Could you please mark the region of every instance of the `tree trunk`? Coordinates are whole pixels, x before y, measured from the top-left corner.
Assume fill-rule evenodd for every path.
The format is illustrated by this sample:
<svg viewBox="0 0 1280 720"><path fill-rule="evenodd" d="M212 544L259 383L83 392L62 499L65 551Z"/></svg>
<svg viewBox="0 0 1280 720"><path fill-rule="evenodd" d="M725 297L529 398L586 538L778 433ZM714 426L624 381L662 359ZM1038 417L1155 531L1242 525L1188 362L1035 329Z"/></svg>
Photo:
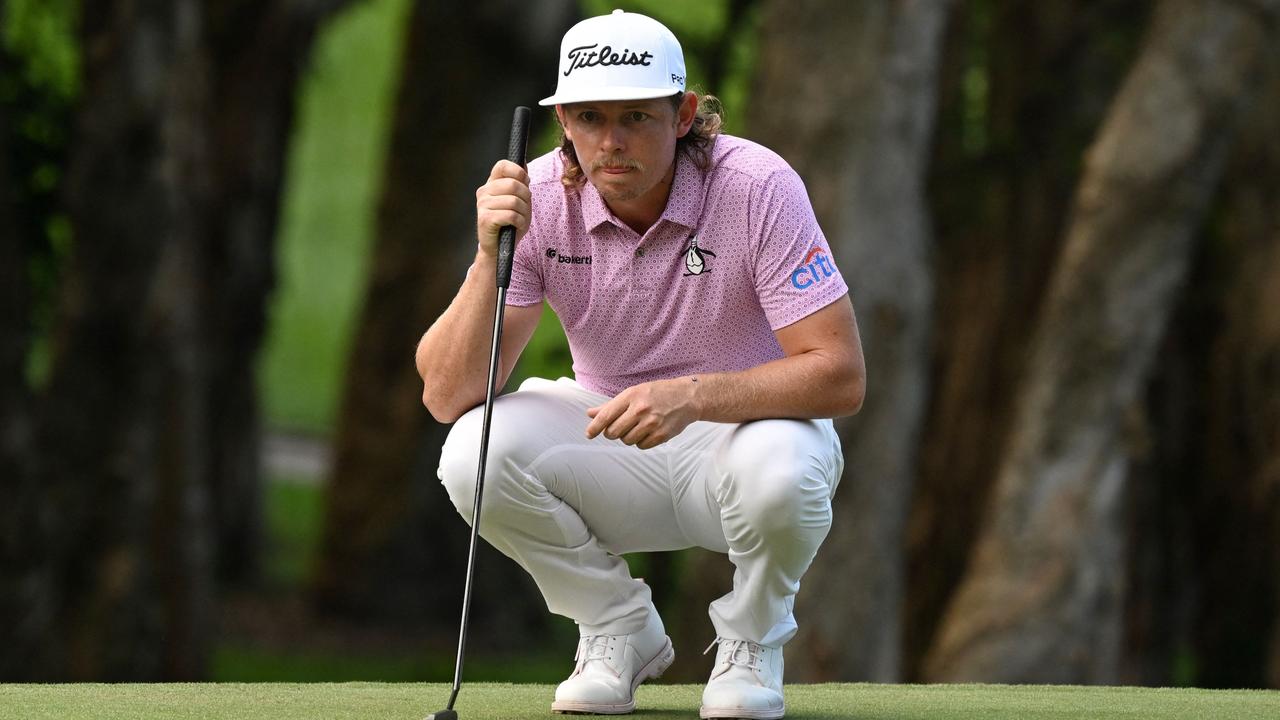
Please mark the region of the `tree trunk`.
<svg viewBox="0 0 1280 720"><path fill-rule="evenodd" d="M966 3L950 27L940 99L938 146L931 171L931 207L937 229L937 313L934 323L932 390L920 450L920 471L907 530L908 573L904 631L906 678L915 679L945 607L964 573L1008 430L1013 396L1007 390L1021 374L1035 314L1042 301L1073 190L1079 179L1079 161L1136 49L1149 3L1126 0L1055 0L1036 2L987 2Z"/></svg>
<svg viewBox="0 0 1280 720"><path fill-rule="evenodd" d="M23 454L27 391L25 373L29 339L30 314L25 245L25 234L20 232L13 189L15 168L12 158L15 141L12 135L11 110L7 102L0 101L0 478L19 478L24 475L17 470L18 459ZM0 78L7 82L16 77L17 69L6 48L0 42ZM4 0L0 0L0 37L4 36L6 11ZM17 527L8 523L0 523L0 528Z"/></svg>
<svg viewBox="0 0 1280 720"><path fill-rule="evenodd" d="M25 392L24 370L27 347L28 297L23 237L19 233L14 208L16 202L11 189L13 168L10 111L7 103L0 101L0 404L0 453L0 470L4 470L14 439L10 437L10 418ZM8 81L17 71L7 50L0 43L0 79ZM4 36L6 11L4 0L0 0L0 37ZM6 471L0 477L11 477Z"/></svg>
<svg viewBox="0 0 1280 720"><path fill-rule="evenodd" d="M65 193L76 244L59 300L49 381L41 396L19 484L35 490L23 524L32 567L15 596L19 647L6 647L0 666L13 679L87 680L198 679L204 675L214 625L216 525L210 510L220 493L252 472L255 495L257 455L252 442L214 437L226 426L254 429L250 377L260 329L280 175L297 62L319 17L336 3L211 5L191 0L171 2L89 4L82 10L83 90L71 146ZM238 474L224 459L234 455Z"/></svg>
<svg viewBox="0 0 1280 720"><path fill-rule="evenodd" d="M6 579L0 586L0 622L7 630L6 643L14 652L0 652L0 678L22 677L22 666L39 657L44 622L32 616L38 610L29 597L44 583L45 564L39 539L38 485L25 468L30 429L26 365L29 343L30 313L26 243L17 215L13 156L17 138L12 134L11 104L0 101L0 487L6 500L0 504L0 575ZM17 68L6 48L0 42L0 79L16 78ZM4 37L5 1L0 0L0 37Z"/></svg>
<svg viewBox="0 0 1280 720"><path fill-rule="evenodd" d="M513 107L545 96L554 79L560 37L574 19L574 6L568 2L529 4L511 0L495 3L416 3L413 13L378 221L378 237L369 285L350 359L328 499L315 599L327 611L371 618L411 618L431 622L445 643L454 631L469 535L435 478L440 449L448 428L432 421L421 404L422 387L413 365L413 347L426 328L450 303L474 254L474 188L484 181L493 163L504 155ZM475 613L487 621L472 625L476 646L501 637L524 638L545 624L545 610L534 586L520 569L486 547L478 560ZM535 121L534 138L543 132L550 116L541 113Z"/></svg>
<svg viewBox="0 0 1280 720"><path fill-rule="evenodd" d="M783 155L805 179L817 214L849 286L859 317L868 370L868 397L860 416L838 422L846 460L831 533L804 581L795 612L803 620L788 665L790 679L895 681L901 677L901 611L904 593L904 532L928 382L928 329L931 323L933 282L928 260L932 241L923 183L932 135L941 39L950 3L924 0L910 3L880 2L773 3L765 5L757 77L747 122L752 136Z"/></svg>
<svg viewBox="0 0 1280 720"><path fill-rule="evenodd" d="M1215 337L1205 350L1195 348L1207 373L1200 390L1204 411L1196 503L1198 540L1192 557L1200 577L1195 642L1198 672L1194 680L1199 687L1258 687L1266 685L1270 629L1280 627L1280 545L1276 531L1280 517L1280 328L1280 182L1280 113L1275 112L1279 94L1268 95L1267 123L1255 125L1247 155L1241 152L1236 183L1224 206L1227 221L1213 247L1216 255L1204 267L1227 288L1215 314L1216 333L1210 327L1202 338ZM1280 83L1272 83L1273 92L1280 92Z"/></svg>
<svg viewBox="0 0 1280 720"><path fill-rule="evenodd" d="M1280 407L1275 390L1280 360L1280 213L1274 204L1280 190L1280 54L1272 50L1260 99L1244 118L1238 144L1226 169L1222 196L1210 215L1216 219L1195 259L1192 278L1169 340L1162 349L1150 401L1156 442L1134 497L1138 505L1129 524L1136 539L1129 604L1128 681L1215 687L1256 687L1266 685L1270 635L1280 609L1280 547L1275 534L1280 492L1276 447L1280 446Z"/></svg>
<svg viewBox="0 0 1280 720"><path fill-rule="evenodd" d="M1242 129L1242 142L1230 168L1233 182L1224 204L1219 241L1210 246L1222 256L1207 264L1211 270L1220 268L1225 291L1217 317L1218 336L1207 353L1208 381L1202 395L1207 403L1203 483L1200 521L1214 532L1198 562L1203 574L1198 642L1200 673L1195 681L1202 686L1258 687L1268 684L1269 634L1280 633L1280 391L1280 204L1280 57L1273 32L1264 91ZM1279 663L1269 683L1280 688Z"/></svg>
<svg viewBox="0 0 1280 720"><path fill-rule="evenodd" d="M257 579L261 544L260 422L255 365L263 337L267 301L275 279L275 238L289 137L293 124L297 82L319 25L349 0L315 0L302 4L288 0L237 0L211 4L206 12L212 66L210 84L213 112L208 130L214 147L209 235L202 261L209 303L206 333L209 348L208 423L210 434L209 462L219 574L226 581L244 582Z"/></svg>
<svg viewBox="0 0 1280 720"><path fill-rule="evenodd" d="M205 101L198 4L189 0L175 3L99 3L83 8L84 86L67 181L69 209L78 244L61 302L53 368L41 412L35 471L45 490L45 512L58 513L48 539L54 570L46 595L53 665L43 673L62 678L116 680L198 676L209 622L208 538L201 508L208 502L202 437L207 433L199 391L205 377L197 287L203 200L208 187L207 146L200 130Z"/></svg>
<svg viewBox="0 0 1280 720"><path fill-rule="evenodd" d="M1186 277L1194 235L1216 184L1239 107L1250 94L1261 53L1274 34L1256 11L1237 4L1204 0L1174 0L1160 5L1140 56L1089 153L1064 244L1037 327L1015 409L1013 431L997 479L988 516L967 575L947 612L924 669L927 680L1018 682L1115 682L1118 676L1125 551L1123 502L1133 447L1136 408L1176 294ZM1275 2L1264 6L1274 16Z"/></svg>

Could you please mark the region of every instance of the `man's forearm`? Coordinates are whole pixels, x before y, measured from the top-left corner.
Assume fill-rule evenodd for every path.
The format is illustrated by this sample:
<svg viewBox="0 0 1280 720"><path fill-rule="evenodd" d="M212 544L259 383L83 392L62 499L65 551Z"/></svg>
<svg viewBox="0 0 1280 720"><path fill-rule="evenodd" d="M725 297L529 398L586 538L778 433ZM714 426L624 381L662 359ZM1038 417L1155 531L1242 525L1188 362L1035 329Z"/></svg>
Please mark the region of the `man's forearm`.
<svg viewBox="0 0 1280 720"><path fill-rule="evenodd" d="M861 368L853 359L829 356L823 352L814 351L783 358L739 372L702 374L680 379L693 385L699 419L718 422L739 422L767 418L828 418L855 414L861 406L865 382Z"/></svg>
<svg viewBox="0 0 1280 720"><path fill-rule="evenodd" d="M449 422L484 398L491 337L491 325L496 302L493 284L484 280L494 276L496 260L480 252L471 267L457 295L443 314L432 324L419 343L415 357L417 369L424 382L424 403L438 420Z"/></svg>

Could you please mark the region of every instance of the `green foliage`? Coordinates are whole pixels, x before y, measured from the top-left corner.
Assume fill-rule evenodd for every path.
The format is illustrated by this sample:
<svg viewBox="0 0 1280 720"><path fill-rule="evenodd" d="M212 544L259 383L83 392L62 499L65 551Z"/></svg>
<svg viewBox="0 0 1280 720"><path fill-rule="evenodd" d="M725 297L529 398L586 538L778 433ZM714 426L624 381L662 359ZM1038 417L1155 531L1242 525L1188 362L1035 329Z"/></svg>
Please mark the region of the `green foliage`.
<svg viewBox="0 0 1280 720"><path fill-rule="evenodd" d="M30 314L31 348L28 354L27 380L32 387L43 386L50 362L49 336L56 290L70 258L73 242L70 223L61 205L61 186L68 153L72 106L80 91L79 49L76 31L79 4L70 0L6 0L0 25L3 30L0 47L0 111L11 118L11 136L0 143L11 152L14 213L25 250L31 303Z"/></svg>
<svg viewBox="0 0 1280 720"><path fill-rule="evenodd" d="M553 311L544 303L543 312L538 325L506 385L506 390L513 390L528 377L538 377L554 379L561 377L572 377L572 361L562 327Z"/></svg>
<svg viewBox="0 0 1280 720"><path fill-rule="evenodd" d="M267 581L273 586L301 588L308 577L314 559L318 551L323 519L323 491L317 479L304 477L279 477L268 480L265 508L268 547L264 570Z"/></svg>
<svg viewBox="0 0 1280 720"><path fill-rule="evenodd" d="M355 4L329 24L318 37L309 69L299 88L298 124L290 147L284 203L279 230L280 280L271 311L271 329L261 361L265 413L269 424L326 435L333 428L353 326L363 294L374 230L374 216L389 136L389 125L410 2L406 0L373 0Z"/></svg>
<svg viewBox="0 0 1280 720"><path fill-rule="evenodd" d="M5 48L22 60L22 71L27 85L41 89L66 103L72 100L79 94L79 49L75 29L78 23L79 3L74 0L6 0L3 22L3 39Z"/></svg>
<svg viewBox="0 0 1280 720"><path fill-rule="evenodd" d="M990 71L989 47L993 28L993 9L987 0L971 3L967 8L971 33L965 45L964 68L961 85L962 101L960 123L963 148L970 157L981 156L988 148L989 120L989 93Z"/></svg>

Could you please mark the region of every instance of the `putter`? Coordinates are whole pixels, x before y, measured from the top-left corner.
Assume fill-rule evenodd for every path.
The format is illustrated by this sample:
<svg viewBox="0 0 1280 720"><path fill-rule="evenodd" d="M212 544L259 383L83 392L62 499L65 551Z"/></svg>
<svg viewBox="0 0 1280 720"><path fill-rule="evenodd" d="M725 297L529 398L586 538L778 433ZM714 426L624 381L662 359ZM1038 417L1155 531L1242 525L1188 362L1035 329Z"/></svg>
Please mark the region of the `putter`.
<svg viewBox="0 0 1280 720"><path fill-rule="evenodd" d="M497 304L495 312L486 398L484 407L476 486L459 637L452 688L446 709L428 715L426 720L457 720L458 714L453 708L460 690L473 581L474 570L492 412L500 359L500 346L506 293L510 282L516 230L512 225L501 228L499 236L496 279L497 289ZM521 105L515 109L508 147L507 159L524 167L531 110Z"/></svg>

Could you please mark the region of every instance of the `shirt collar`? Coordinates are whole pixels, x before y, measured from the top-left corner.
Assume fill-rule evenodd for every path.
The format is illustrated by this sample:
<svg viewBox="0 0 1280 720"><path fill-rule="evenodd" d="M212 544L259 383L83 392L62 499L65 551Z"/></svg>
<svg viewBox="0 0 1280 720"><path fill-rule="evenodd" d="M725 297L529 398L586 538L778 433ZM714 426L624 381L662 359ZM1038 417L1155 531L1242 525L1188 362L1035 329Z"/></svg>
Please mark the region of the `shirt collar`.
<svg viewBox="0 0 1280 720"><path fill-rule="evenodd" d="M592 233L602 225L606 223L612 223L619 224L607 207L603 199L589 179L585 179L579 187L584 228L587 233Z"/></svg>
<svg viewBox="0 0 1280 720"><path fill-rule="evenodd" d="M666 207L658 222L669 221L690 230L695 230L703 208L704 197L702 173L684 152L678 151L674 176L671 190ZM623 223L615 218L592 183L588 179L580 186L582 215L585 232L592 233L605 223L611 223L623 228Z"/></svg>

